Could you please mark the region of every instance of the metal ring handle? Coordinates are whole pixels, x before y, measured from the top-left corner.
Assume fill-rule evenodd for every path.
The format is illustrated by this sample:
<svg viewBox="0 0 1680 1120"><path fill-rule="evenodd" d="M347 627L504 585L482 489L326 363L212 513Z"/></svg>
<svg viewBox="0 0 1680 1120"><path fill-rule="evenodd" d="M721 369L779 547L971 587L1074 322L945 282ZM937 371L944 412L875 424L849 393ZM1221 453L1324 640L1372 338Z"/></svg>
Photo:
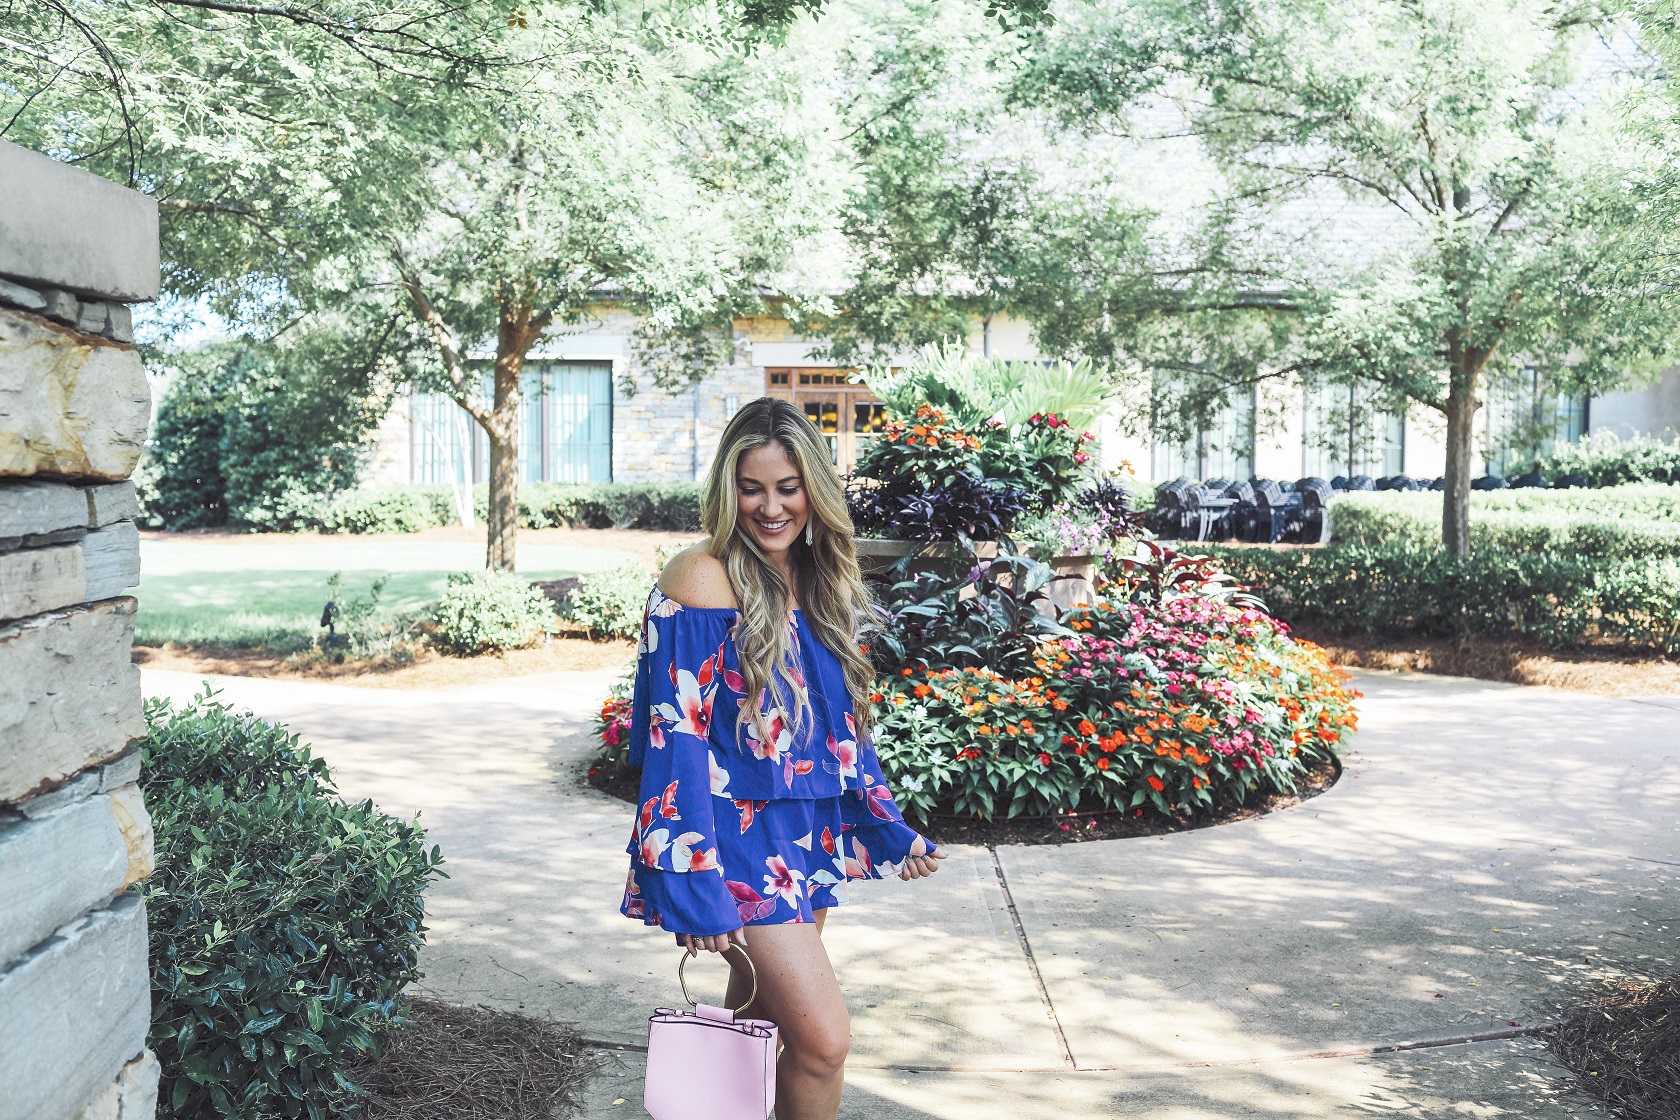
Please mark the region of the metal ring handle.
<svg viewBox="0 0 1680 1120"><path fill-rule="evenodd" d="M731 1009L732 1014L737 1015L751 1005L756 998L757 986L756 968L744 948L738 945L733 947L748 964L752 987L748 999L740 1007ZM678 974L679 982L684 998L693 1007L698 1007L698 1002L691 997L688 991L684 974L686 963L692 954L685 951L679 960Z"/></svg>

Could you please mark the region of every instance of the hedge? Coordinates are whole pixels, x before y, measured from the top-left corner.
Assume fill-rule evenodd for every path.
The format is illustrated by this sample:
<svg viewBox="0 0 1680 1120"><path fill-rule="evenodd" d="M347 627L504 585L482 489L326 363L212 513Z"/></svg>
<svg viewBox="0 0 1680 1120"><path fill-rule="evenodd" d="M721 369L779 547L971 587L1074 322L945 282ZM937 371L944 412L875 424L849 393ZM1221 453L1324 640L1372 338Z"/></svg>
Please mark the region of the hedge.
<svg viewBox="0 0 1680 1120"><path fill-rule="evenodd" d="M1517 490L1474 492L1471 496L1471 550L1554 554L1623 559L1680 557L1680 485L1634 484L1595 490ZM1381 547L1403 544L1421 548L1440 545L1441 494L1425 492L1353 492L1336 500L1332 517L1335 543Z"/></svg>
<svg viewBox="0 0 1680 1120"><path fill-rule="evenodd" d="M693 482L576 484L536 482L518 487L519 525L532 529L558 527L698 531L701 486ZM403 533L457 523L454 494L448 486L388 486L358 489L338 496L318 519L314 527L329 533ZM474 487L475 516L482 522L488 515L488 492L485 486Z"/></svg>
<svg viewBox="0 0 1680 1120"><path fill-rule="evenodd" d="M164 1067L158 1095L161 1114L181 1120L216 1117L327 1119L347 1114L356 1103L355 1068L379 1052L381 1040L406 1022L405 988L419 977L418 952L424 940L423 893L442 874L440 854L418 826L380 813L369 801L350 803L337 796L326 766L283 727L215 702L207 692L180 710L161 699L148 700L141 783L155 830L158 871L139 888L147 902L153 995L149 1045Z"/></svg>
<svg viewBox="0 0 1680 1120"><path fill-rule="evenodd" d="M1644 481L1680 484L1680 435L1667 440L1644 435L1621 440L1614 432L1601 431L1586 435L1577 442L1560 446L1537 462L1537 469L1549 479L1570 474L1585 476L1591 486L1604 487L1627 482Z"/></svg>
<svg viewBox="0 0 1680 1120"><path fill-rule="evenodd" d="M1380 546L1347 545L1316 549L1274 549L1262 547L1205 546L1204 551L1263 598L1275 616L1287 622L1321 627L1331 633L1402 634L1454 637L1534 638L1559 649L1605 639L1664 653L1680 653L1680 559L1593 559L1489 550L1458 559L1437 548L1397 543Z"/></svg>

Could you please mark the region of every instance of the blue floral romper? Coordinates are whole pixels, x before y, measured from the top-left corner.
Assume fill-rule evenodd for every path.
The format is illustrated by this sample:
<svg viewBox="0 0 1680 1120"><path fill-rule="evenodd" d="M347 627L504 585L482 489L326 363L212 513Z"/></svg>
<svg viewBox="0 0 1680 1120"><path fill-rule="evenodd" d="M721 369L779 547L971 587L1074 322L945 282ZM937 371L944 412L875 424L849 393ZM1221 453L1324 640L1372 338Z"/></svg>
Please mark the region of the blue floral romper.
<svg viewBox="0 0 1680 1120"><path fill-rule="evenodd" d="M798 682L809 700L810 716L799 730L766 700L768 742L735 718L745 698L734 635L737 610L686 607L654 589L644 615L630 729L630 763L642 766L640 808L629 843L630 870L621 912L679 935L721 935L745 925L809 922L814 911L846 902L846 880L897 875L918 834L906 824L887 787L871 743L857 741L852 705L838 660L809 630L799 611L790 612Z"/></svg>

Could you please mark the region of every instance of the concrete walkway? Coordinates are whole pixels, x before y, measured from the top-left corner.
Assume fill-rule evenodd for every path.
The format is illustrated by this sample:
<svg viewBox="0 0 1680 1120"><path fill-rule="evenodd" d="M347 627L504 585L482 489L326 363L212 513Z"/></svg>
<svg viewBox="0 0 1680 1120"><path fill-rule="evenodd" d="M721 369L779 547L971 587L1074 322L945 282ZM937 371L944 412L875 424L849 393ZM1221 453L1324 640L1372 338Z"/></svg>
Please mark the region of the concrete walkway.
<svg viewBox="0 0 1680 1120"><path fill-rule="evenodd" d="M1524 1032L1543 1021L1559 985L1605 970L1672 960L1680 932L1680 722L1673 706L1451 679L1362 673L1362 731L1340 784L1299 808L1257 820L1174 836L1057 847L958 848L932 881L857 885L853 905L835 911L827 939L853 1010L854 1047L843 1116L855 1120L1044 1120L1106 1116L1177 1120L1370 1116L1558 1118L1601 1114L1562 1088L1562 1072ZM330 761L341 790L403 815L419 812L453 875L431 894L425 986L440 998L568 1019L602 1042L637 1045L650 1007L678 1002L671 940L618 917L630 809L579 784L591 714L611 674L558 674L463 690L423 694L256 680L220 680L225 699L292 725ZM640 1117L640 1055L604 1049L587 1117ZM147 692L186 697L199 686L195 677L147 672Z"/></svg>

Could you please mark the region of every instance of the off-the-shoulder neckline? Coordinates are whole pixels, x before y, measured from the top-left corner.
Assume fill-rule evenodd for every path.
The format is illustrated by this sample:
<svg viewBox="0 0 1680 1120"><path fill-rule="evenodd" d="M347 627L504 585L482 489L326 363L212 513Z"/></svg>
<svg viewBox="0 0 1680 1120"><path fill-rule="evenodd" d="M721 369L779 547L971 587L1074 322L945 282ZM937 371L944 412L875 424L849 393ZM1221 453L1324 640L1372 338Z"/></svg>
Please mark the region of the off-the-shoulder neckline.
<svg viewBox="0 0 1680 1120"><path fill-rule="evenodd" d="M739 613L740 607L702 607L685 604L669 596L665 596L669 601L677 603L682 611L712 612ZM792 613L798 614L802 613L802 608L793 608Z"/></svg>

